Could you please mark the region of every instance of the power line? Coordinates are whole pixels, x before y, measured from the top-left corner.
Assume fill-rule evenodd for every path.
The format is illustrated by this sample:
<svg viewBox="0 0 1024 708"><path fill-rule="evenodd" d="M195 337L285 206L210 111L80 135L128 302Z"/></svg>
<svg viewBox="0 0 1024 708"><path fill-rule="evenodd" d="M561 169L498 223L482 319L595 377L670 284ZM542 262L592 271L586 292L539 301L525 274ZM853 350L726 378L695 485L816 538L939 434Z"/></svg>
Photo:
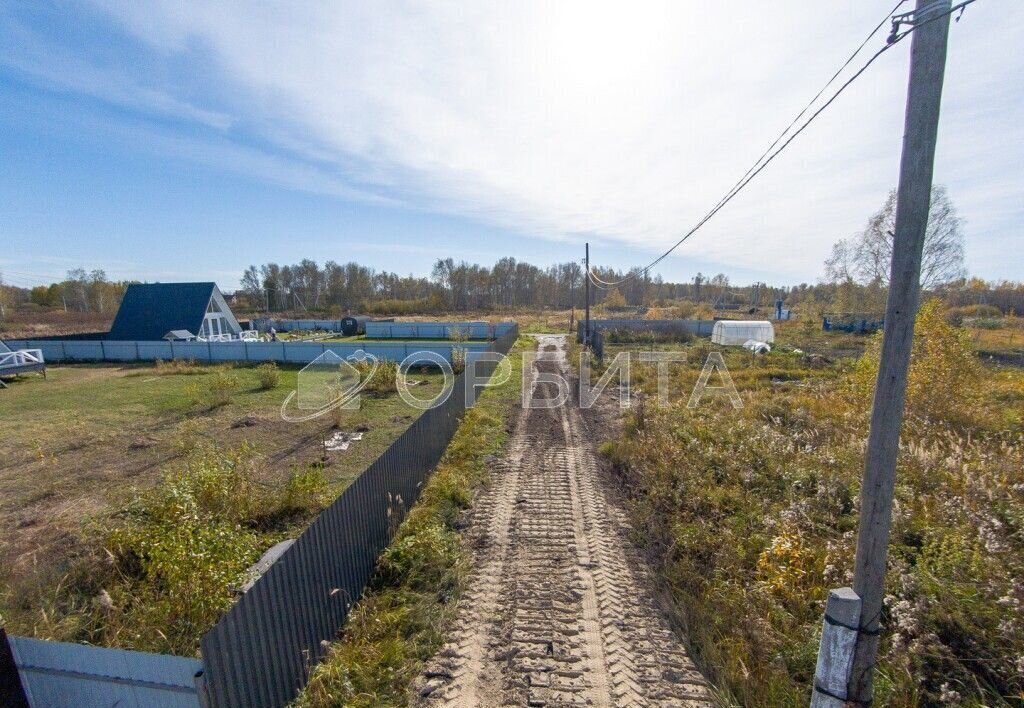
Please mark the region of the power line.
<svg viewBox="0 0 1024 708"><path fill-rule="evenodd" d="M801 133L883 54L917 29L958 10L962 13L964 8L976 0L965 0L947 11L916 23L904 32L898 32L899 25L908 21L909 14L893 17L893 13L906 1L901 0L871 32L848 59L775 140L747 172L705 216L667 250L643 268L632 270L629 275L617 281L604 281L589 270L587 276L597 287L605 289L619 285L647 272L669 255L713 217L782 152ZM772 151L796 123L861 51L888 19L893 22L893 30L884 46L868 59L866 63L839 87L834 94L776 149Z"/></svg>

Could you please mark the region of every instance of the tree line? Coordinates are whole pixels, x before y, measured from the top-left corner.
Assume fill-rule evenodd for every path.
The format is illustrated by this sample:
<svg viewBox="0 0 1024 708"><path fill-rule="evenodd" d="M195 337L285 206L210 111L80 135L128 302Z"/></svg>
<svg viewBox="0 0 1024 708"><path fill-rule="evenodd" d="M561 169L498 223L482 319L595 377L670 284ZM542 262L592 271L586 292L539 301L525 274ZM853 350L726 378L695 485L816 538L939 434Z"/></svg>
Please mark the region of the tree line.
<svg viewBox="0 0 1024 708"><path fill-rule="evenodd" d="M581 263L572 261L541 267L506 256L489 266L442 258L435 261L428 276L400 275L355 263L317 262L306 258L294 264L250 265L243 273L234 299L236 308L249 312L336 313L347 311L394 315L484 311L511 312L521 309L584 307L585 275ZM597 267L593 270L600 281L622 283L615 288L592 287L592 304L615 308L661 306L682 301L706 305L705 310L751 310L771 307L776 299L783 299L788 307L816 311L876 313L884 312L895 223L896 195L893 190L860 232L836 242L825 264L825 277L816 283L781 288L763 283L735 286L723 272L709 277L699 272L684 282L670 282L640 269L629 271ZM963 223L944 187L937 185L933 190L922 264L922 286L955 306L989 304L1004 312L1024 310L1024 285L1012 282L992 283L965 276ZM69 271L63 282L26 289L0 285L0 308L24 302L71 311L106 313L116 310L128 282L110 282L102 270L87 272L81 268Z"/></svg>
<svg viewBox="0 0 1024 708"><path fill-rule="evenodd" d="M27 288L23 288L4 284L2 272L0 272L0 306L11 306L26 304L55 309L62 309L69 312L114 313L119 306L124 293L131 281L110 281L103 269L87 270L80 268L68 270L63 281Z"/></svg>

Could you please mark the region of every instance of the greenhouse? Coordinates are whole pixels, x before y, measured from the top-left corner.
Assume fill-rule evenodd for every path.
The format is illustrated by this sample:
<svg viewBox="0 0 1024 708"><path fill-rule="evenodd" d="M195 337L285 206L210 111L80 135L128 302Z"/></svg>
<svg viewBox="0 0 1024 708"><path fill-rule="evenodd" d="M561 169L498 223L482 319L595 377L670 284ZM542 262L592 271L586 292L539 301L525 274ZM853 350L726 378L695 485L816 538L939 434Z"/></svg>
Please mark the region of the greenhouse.
<svg viewBox="0 0 1024 708"><path fill-rule="evenodd" d="M741 346L750 341L770 343L774 341L774 330L772 324L768 321L718 320L714 325L712 333L712 343L726 345Z"/></svg>

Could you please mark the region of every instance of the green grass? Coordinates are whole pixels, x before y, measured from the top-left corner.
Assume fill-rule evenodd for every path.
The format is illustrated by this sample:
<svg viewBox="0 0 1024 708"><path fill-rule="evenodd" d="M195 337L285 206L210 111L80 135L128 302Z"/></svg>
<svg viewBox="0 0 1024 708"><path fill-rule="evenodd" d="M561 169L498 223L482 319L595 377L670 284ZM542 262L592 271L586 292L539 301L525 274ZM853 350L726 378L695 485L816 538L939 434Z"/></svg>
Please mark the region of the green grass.
<svg viewBox="0 0 1024 708"><path fill-rule="evenodd" d="M305 706L401 706L409 703L410 685L420 670L423 662L440 648L445 627L451 618L464 580L469 551L463 547L456 525L457 516L471 505L474 491L488 481L487 458L499 451L506 438L506 420L519 394L520 376L513 376L504 385L486 390L474 408L468 412L418 501L399 530L393 544L383 553L370 586L353 611L339 641L334 644L325 660L316 669L298 704ZM510 355L514 371L518 371L525 342L521 340Z"/></svg>
<svg viewBox="0 0 1024 708"><path fill-rule="evenodd" d="M131 507L188 465L190 451L202 446L228 453L247 444L260 462L251 469L254 480L270 497L288 486L295 475L318 465L330 495L337 495L419 416L394 394L364 393L360 410L294 424L281 419L279 409L286 395L296 387L298 367L280 368L277 385L268 389L257 368L168 363L158 366L79 365L51 367L48 377L21 377L0 393L0 487L5 491L0 498L0 610L12 632L55 639L82 638L81 622L61 619L81 615L82 592L97 590L83 581L79 563L105 545L105 531ZM336 432L336 426L346 431L363 430L363 439L343 452L325 452L322 442ZM441 390L441 374L415 371L411 377L425 382L413 391L423 399ZM212 384L220 380L226 398L216 402ZM122 632L110 641L127 642Z"/></svg>

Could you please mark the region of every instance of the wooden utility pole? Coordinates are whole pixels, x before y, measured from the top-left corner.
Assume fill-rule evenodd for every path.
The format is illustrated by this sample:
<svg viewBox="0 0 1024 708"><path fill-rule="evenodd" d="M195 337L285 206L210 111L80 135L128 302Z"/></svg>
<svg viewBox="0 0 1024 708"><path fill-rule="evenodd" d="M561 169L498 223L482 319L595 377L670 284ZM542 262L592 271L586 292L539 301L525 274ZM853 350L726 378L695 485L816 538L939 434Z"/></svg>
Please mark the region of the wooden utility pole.
<svg viewBox="0 0 1024 708"><path fill-rule="evenodd" d="M585 243L585 331L583 341L585 347L589 347L591 334L590 315L590 304L591 300L590 293L590 276L589 253L589 243Z"/></svg>
<svg viewBox="0 0 1024 708"><path fill-rule="evenodd" d="M858 704L870 703L873 693L873 675L878 646L897 457L916 313L919 305L921 260L929 213L935 150L946 54L951 0L917 0L913 23L910 72L898 190L890 280L879 369L874 395L861 494L860 516L853 589L863 602L848 691L848 699Z"/></svg>

